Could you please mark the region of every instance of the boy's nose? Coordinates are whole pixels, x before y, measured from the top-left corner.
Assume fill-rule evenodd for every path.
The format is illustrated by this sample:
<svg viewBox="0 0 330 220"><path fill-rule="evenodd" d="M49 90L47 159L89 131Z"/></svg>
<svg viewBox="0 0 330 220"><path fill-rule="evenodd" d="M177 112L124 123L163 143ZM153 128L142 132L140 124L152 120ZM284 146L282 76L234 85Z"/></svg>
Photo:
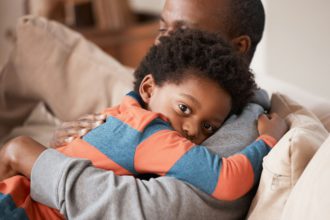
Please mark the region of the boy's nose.
<svg viewBox="0 0 330 220"><path fill-rule="evenodd" d="M183 125L183 130L186 138L192 141L196 140L198 136L199 130L199 129L198 125L193 124L195 123L189 122L185 122Z"/></svg>

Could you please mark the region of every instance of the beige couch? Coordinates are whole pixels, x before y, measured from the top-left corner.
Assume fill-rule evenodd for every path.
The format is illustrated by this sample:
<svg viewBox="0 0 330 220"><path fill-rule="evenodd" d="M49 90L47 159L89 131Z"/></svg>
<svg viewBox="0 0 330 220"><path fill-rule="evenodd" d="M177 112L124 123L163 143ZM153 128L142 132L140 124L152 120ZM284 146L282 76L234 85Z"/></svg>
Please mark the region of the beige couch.
<svg viewBox="0 0 330 220"><path fill-rule="evenodd" d="M17 41L16 46L6 66L0 71L0 138L3 142L8 138L23 134L29 135L46 145L55 127L62 121L73 120L82 115L87 113L100 111L104 108L118 103L121 97L132 88L132 71L123 66L86 40L80 35L56 23L41 18L31 17L26 17L20 20L17 29ZM330 165L330 139L329 135L330 125L330 103L283 82L265 76L257 78L258 84L272 95L272 111L277 112L290 123L290 130L263 161L264 168L258 190L250 209L248 219L258 219L263 220L274 219L330 219L330 190L326 187L330 182L330 174L327 170L327 165Z"/></svg>

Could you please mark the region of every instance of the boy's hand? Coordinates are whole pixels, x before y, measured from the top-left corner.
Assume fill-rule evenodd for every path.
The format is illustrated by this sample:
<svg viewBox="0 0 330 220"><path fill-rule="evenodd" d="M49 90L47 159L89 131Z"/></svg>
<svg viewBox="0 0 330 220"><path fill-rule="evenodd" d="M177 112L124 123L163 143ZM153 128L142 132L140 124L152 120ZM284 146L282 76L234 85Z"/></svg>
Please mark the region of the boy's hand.
<svg viewBox="0 0 330 220"><path fill-rule="evenodd" d="M46 148L42 145L31 138L26 136L21 136L13 139L7 142L0 150L0 181L15 175L21 174L29 178L31 174L32 168L35 162L39 156Z"/></svg>
<svg viewBox="0 0 330 220"><path fill-rule="evenodd" d="M55 148L57 148L67 144L71 142L76 138L84 135L91 130L97 127L105 122L106 116L105 114L90 114L82 117L77 120L78 121L66 122L62 123L59 128L57 128L50 143L50 147Z"/></svg>
<svg viewBox="0 0 330 220"><path fill-rule="evenodd" d="M10 162L10 152L11 154L9 147L10 146L8 143L6 144L0 148L0 181L1 181L10 177L14 176L18 174L18 172L13 169Z"/></svg>
<svg viewBox="0 0 330 220"><path fill-rule="evenodd" d="M267 115L263 114L259 116L258 121L258 130L260 135L267 135L271 136L277 140L278 141L287 131L289 127L288 126L284 119L283 119L275 113L271 113L273 114Z"/></svg>

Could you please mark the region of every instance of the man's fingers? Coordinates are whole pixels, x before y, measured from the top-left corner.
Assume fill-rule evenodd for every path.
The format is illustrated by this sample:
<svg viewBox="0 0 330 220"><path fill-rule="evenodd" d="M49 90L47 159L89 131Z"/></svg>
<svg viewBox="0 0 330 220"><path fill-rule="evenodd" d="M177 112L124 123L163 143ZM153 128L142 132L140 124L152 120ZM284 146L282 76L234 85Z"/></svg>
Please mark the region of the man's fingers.
<svg viewBox="0 0 330 220"><path fill-rule="evenodd" d="M104 121L106 119L106 115L104 114L97 113L95 114L91 114L85 115L79 118L79 120L94 121Z"/></svg>
<svg viewBox="0 0 330 220"><path fill-rule="evenodd" d="M95 117L95 119L101 121L105 121L106 117L106 114L96 114Z"/></svg>
<svg viewBox="0 0 330 220"><path fill-rule="evenodd" d="M50 146L56 148L65 145L71 142L76 138L84 135L93 129L104 123L106 119L106 114L89 114L83 116L76 121L62 123L60 127L57 128L51 141Z"/></svg>
<svg viewBox="0 0 330 220"><path fill-rule="evenodd" d="M78 135L81 136L82 136L89 132L91 129L85 128L84 129L80 129L78 132Z"/></svg>
<svg viewBox="0 0 330 220"><path fill-rule="evenodd" d="M85 120L79 120L79 123L77 127L82 128L86 128L91 129L96 127L104 123L104 121L102 120L92 120L94 121L83 119Z"/></svg>
<svg viewBox="0 0 330 220"><path fill-rule="evenodd" d="M54 136L58 137L69 136L73 135L78 134L81 129L82 128L78 127L72 128L74 127L69 128L65 128L59 127L61 128L58 128L55 132Z"/></svg>
<svg viewBox="0 0 330 220"><path fill-rule="evenodd" d="M79 121L73 121L71 122L63 122L60 126L61 129L70 128L79 126Z"/></svg>
<svg viewBox="0 0 330 220"><path fill-rule="evenodd" d="M50 143L50 147L55 148L56 148L66 145L70 143L79 136L77 135L74 135L70 136L65 136L59 137L57 136L52 139Z"/></svg>
<svg viewBox="0 0 330 220"><path fill-rule="evenodd" d="M65 138L64 139L63 141L67 144L72 142L76 137L74 136L70 136Z"/></svg>

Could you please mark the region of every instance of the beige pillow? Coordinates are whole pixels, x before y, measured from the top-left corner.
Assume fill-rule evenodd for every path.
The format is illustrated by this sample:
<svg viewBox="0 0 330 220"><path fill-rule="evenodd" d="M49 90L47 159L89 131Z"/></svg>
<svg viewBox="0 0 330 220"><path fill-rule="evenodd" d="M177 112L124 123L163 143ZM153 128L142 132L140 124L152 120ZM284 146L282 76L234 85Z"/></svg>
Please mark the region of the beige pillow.
<svg viewBox="0 0 330 220"><path fill-rule="evenodd" d="M321 121L323 125L327 130L329 133L330 131L330 103L322 100L319 100L319 101L312 104L309 104L309 108L307 109L309 110ZM291 102L292 103L287 103L283 102L283 98L279 93L276 95L272 96L272 101L271 99L272 105L272 111L279 113L282 117L288 115L290 112L298 110L301 106L300 104Z"/></svg>
<svg viewBox="0 0 330 220"><path fill-rule="evenodd" d="M325 220L330 219L330 213L329 209L330 205L330 189L329 185L330 181L330 174L329 170L330 164L330 135L320 148L308 165L292 191L288 199L282 215L283 220L291 219L304 220L319 220L323 219Z"/></svg>
<svg viewBox="0 0 330 220"><path fill-rule="evenodd" d="M49 143L54 133L55 128L60 125L61 122L51 114L49 112L45 106L41 101L34 109L22 126L16 127L6 136L0 142L0 147L7 141L15 137L23 135L29 136L40 143L49 148Z"/></svg>
<svg viewBox="0 0 330 220"><path fill-rule="evenodd" d="M329 133L330 131L330 104L326 104L328 105L318 106L320 107L314 110L312 109L313 111L320 120L324 126L328 131Z"/></svg>
<svg viewBox="0 0 330 220"><path fill-rule="evenodd" d="M53 114L61 120L66 121L74 120L84 114L96 112L100 111L107 107L117 104L126 93L132 89L132 82L133 80L132 71L123 66L96 46L88 41L78 33L58 23L50 21L40 17L27 16L22 18L18 23L17 28L17 41L14 50L8 63L0 72L0 136L6 134L14 127L21 125L39 102L40 101L44 102L49 109L51 109Z"/></svg>
<svg viewBox="0 0 330 220"><path fill-rule="evenodd" d="M328 132L314 114L310 112L300 105L294 102L284 95L277 93L272 95L272 111L276 112L287 120L290 125L290 129L264 159L263 164L263 171L261 176L260 183L257 193L253 201L249 212L248 219L272 220L276 220L280 219L284 207L292 189L295 185L313 155L328 136Z"/></svg>
<svg viewBox="0 0 330 220"><path fill-rule="evenodd" d="M259 86L262 88L266 89L269 94L271 94L278 91L287 95L291 99L295 100L316 115L330 133L330 101L317 95L306 91L294 85L278 79L274 78L269 75L259 75L256 79Z"/></svg>

